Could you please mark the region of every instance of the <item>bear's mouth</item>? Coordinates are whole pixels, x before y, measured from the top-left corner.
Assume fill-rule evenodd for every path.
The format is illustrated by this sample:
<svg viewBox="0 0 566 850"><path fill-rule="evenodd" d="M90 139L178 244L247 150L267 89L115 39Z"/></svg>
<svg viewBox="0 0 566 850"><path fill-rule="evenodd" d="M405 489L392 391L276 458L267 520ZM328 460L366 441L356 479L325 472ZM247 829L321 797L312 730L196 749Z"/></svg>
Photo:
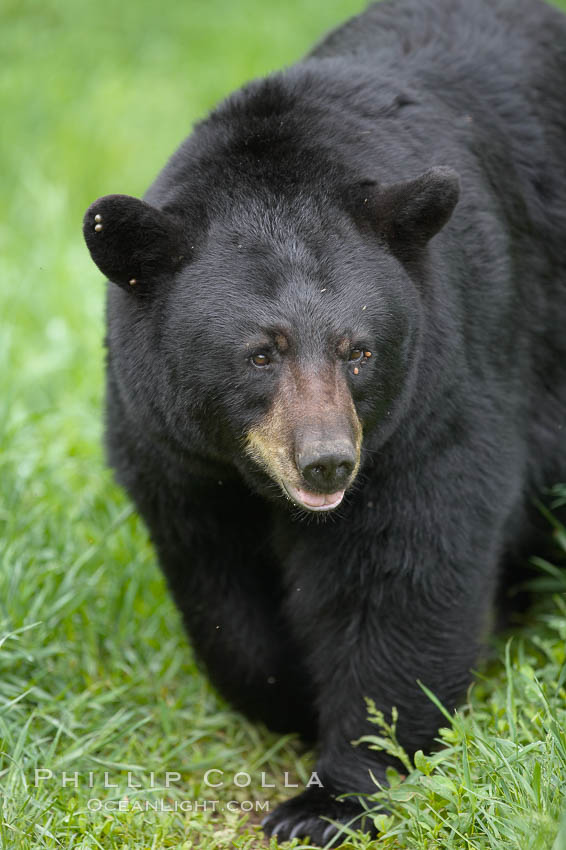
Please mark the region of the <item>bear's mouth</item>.
<svg viewBox="0 0 566 850"><path fill-rule="evenodd" d="M333 510L338 507L341 503L345 494L345 489L332 493L314 493L285 483L284 488L286 493L293 502L303 509L313 512L320 512Z"/></svg>

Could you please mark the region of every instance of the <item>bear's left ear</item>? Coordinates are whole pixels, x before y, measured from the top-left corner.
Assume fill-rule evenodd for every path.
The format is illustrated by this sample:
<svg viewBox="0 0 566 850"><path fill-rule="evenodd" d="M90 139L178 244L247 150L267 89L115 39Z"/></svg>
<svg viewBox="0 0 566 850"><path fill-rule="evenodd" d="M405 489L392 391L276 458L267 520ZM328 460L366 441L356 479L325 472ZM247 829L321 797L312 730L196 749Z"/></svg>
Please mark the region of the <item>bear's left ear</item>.
<svg viewBox="0 0 566 850"><path fill-rule="evenodd" d="M373 224L392 247L407 245L422 247L447 223L459 198L460 190L460 180L458 174L451 167L434 167L415 178L383 187L376 193L367 211L373 218Z"/></svg>
<svg viewBox="0 0 566 850"><path fill-rule="evenodd" d="M170 214L162 211L139 199L126 195L108 195L98 199L88 209L83 220L83 234L92 258L103 274L113 282L128 290L147 290L147 285L157 278L170 274L181 265L188 249L183 221Z"/></svg>

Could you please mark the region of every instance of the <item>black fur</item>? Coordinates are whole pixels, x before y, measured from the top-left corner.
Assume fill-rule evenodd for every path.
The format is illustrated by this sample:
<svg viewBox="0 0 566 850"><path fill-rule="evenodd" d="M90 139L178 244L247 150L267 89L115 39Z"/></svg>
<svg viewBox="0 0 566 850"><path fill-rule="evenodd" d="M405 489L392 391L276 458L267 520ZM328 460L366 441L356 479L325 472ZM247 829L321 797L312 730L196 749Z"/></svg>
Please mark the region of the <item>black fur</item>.
<svg viewBox="0 0 566 850"><path fill-rule="evenodd" d="M102 272L114 282L122 286L136 287L135 292L147 291L147 287L156 285L162 277L169 276L191 257L182 217L169 215L136 198L123 195L109 195L98 199L91 205L85 214L83 222L83 235L94 261Z"/></svg>
<svg viewBox="0 0 566 850"><path fill-rule="evenodd" d="M409 752L430 747L441 719L416 682L421 679L449 709L457 704L470 679L500 583L537 545L532 497L566 475L566 17L538 0L386 0L331 34L303 62L233 94L200 124L174 155L146 195L159 221L170 223L146 249L154 282L145 283L143 299L127 287L129 277L143 276L144 256L133 253L135 234L112 246L109 261L87 237L95 261L124 288L108 286L107 444L111 463L147 523L163 568L192 640L218 689L239 709L276 730L300 732L318 743L318 772L324 785L282 805L269 817L265 828L282 839L297 833L321 842L332 833L322 815L347 821L361 808L334 800L339 793L373 791L369 770L382 780L388 759L349 742L368 732L364 695L386 712L398 706L400 741ZM293 507L279 487L243 450L244 435L264 419L274 400L285 363L315 376L334 365L337 338L361 339L373 354L356 375L347 363L339 365L364 429L360 471L341 505L323 523ZM267 370L255 368L248 358L257 341L282 326L291 345Z"/></svg>

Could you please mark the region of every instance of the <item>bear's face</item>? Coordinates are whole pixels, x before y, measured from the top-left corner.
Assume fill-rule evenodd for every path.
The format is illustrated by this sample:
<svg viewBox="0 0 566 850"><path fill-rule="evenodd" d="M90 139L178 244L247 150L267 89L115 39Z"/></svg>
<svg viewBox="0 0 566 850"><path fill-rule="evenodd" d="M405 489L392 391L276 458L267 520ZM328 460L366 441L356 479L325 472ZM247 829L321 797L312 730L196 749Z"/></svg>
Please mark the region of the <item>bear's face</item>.
<svg viewBox="0 0 566 850"><path fill-rule="evenodd" d="M387 435L395 426L414 371L421 319L419 293L403 262L380 235L360 225L347 209L318 209L306 200L289 205L275 199L265 205L250 197L247 203L232 204L226 214L209 223L201 239L187 247L180 219L168 221L168 214L157 211L149 236L142 232L144 246L151 244L151 260L133 267L140 254L104 256L102 263L90 248L100 267L128 292L116 288L109 300L109 349L123 392L136 396L136 411L145 405L147 421L162 442L201 453L234 467L255 490L266 496L287 496L293 504L307 511L324 512L336 508L354 482L364 458L364 439L379 431ZM109 245L119 231L128 236L132 229L125 216L137 213L131 201L114 195L95 203L88 213L84 231L90 246L104 245L98 237L106 227ZM138 201L140 217L152 214L150 205ZM144 270L157 268L153 282ZM119 274L109 266L119 264Z"/></svg>
<svg viewBox="0 0 566 850"><path fill-rule="evenodd" d="M311 511L325 511L337 507L359 470L364 430L374 429L390 416L410 370L419 325L418 298L400 263L356 231L349 221L334 218L332 232L311 213L308 230L298 233L291 216L264 210L259 218L264 225L272 218L267 237L242 209L227 221L215 224L191 263L179 275L168 295L164 333L178 344L175 374L187 376L186 410L194 409L195 396L222 426L223 440L231 461L261 492L273 491L273 483L298 506Z"/></svg>

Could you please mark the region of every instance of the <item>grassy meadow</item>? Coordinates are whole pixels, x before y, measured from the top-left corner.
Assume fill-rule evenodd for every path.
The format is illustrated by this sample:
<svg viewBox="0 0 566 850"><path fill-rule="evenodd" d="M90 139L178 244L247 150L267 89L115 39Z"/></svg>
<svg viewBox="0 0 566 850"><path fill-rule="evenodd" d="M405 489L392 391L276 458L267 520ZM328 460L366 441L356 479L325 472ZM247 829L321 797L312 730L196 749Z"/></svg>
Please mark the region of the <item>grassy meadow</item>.
<svg viewBox="0 0 566 850"><path fill-rule="evenodd" d="M0 597L0 847L135 850L277 847L258 830L265 808L292 793L284 784L306 782L314 760L294 739L277 737L243 719L219 699L197 666L160 573L144 527L106 469L101 447L104 282L89 258L81 236L82 213L94 198L112 191L140 196L195 121L242 82L296 60L323 32L362 7L360 0L289 0L284 4L219 0L124 0L0 0ZM457 717L447 719L442 750L406 766L407 782L395 776L385 796L391 813L379 816L380 839L374 843L353 833L344 847L437 850L566 850L566 821L559 823L566 802L566 578L550 565L541 564L541 603L509 641L499 640ZM394 731L376 725L376 745L395 749ZM566 531L548 526L566 553ZM206 785L206 770L225 771L211 775L219 787ZM160 810L142 808L155 800Z"/></svg>

